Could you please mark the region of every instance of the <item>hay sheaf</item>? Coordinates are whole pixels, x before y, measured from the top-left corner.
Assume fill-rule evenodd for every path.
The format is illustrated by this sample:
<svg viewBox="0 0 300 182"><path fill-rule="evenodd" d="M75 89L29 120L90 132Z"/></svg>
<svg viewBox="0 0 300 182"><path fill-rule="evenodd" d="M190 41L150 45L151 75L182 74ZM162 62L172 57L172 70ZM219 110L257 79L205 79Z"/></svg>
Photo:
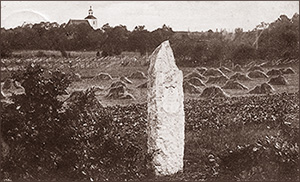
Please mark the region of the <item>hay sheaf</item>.
<svg viewBox="0 0 300 182"><path fill-rule="evenodd" d="M205 67L197 67L196 70L201 74L203 74L206 70L207 72L207 68Z"/></svg>
<svg viewBox="0 0 300 182"><path fill-rule="evenodd" d="M280 71L284 74L295 74L295 71L291 68L290 67L285 69L280 69Z"/></svg>
<svg viewBox="0 0 300 182"><path fill-rule="evenodd" d="M202 81L202 80L197 77L193 77L189 79L188 82L196 86L205 86L205 85Z"/></svg>
<svg viewBox="0 0 300 182"><path fill-rule="evenodd" d="M8 79L5 80L3 85L2 88L4 90L13 90L17 89L15 82L13 79L8 78Z"/></svg>
<svg viewBox="0 0 300 182"><path fill-rule="evenodd" d="M247 70L249 71L259 71L263 72L264 70L261 66L257 65L256 65L252 66L252 67Z"/></svg>
<svg viewBox="0 0 300 182"><path fill-rule="evenodd" d="M233 71L228 68L224 66L222 66L218 69L220 70L224 73L227 74L232 72Z"/></svg>
<svg viewBox="0 0 300 182"><path fill-rule="evenodd" d="M147 88L147 83L149 82L145 82L137 86L137 88Z"/></svg>
<svg viewBox="0 0 300 182"><path fill-rule="evenodd" d="M252 79L248 77L248 76L238 72L236 73L230 77L230 80L247 81L253 80Z"/></svg>
<svg viewBox="0 0 300 182"><path fill-rule="evenodd" d="M253 89L250 91L248 92L251 94L268 94L273 92L274 90L274 88L270 85L268 83L264 83L262 84L257 86Z"/></svg>
<svg viewBox="0 0 300 182"><path fill-rule="evenodd" d="M225 76L224 73L219 69L211 68L207 70L202 74L205 76Z"/></svg>
<svg viewBox="0 0 300 182"><path fill-rule="evenodd" d="M238 64L236 65L235 66L232 71L237 72L242 72L243 71L240 65Z"/></svg>
<svg viewBox="0 0 300 182"><path fill-rule="evenodd" d="M110 88L108 94L107 93L106 98L113 99L134 99L134 98L131 94L127 92L126 87L122 85L121 85L119 86L118 86Z"/></svg>
<svg viewBox="0 0 300 182"><path fill-rule="evenodd" d="M7 92L11 94L13 93L16 94L20 94L25 93L25 90L23 86L20 86L22 85L18 82L10 78L8 78L8 80L7 78L2 86L1 91L5 92L5 93Z"/></svg>
<svg viewBox="0 0 300 182"><path fill-rule="evenodd" d="M129 84L132 84L132 81L127 78L128 77L121 76L120 79L122 81Z"/></svg>
<svg viewBox="0 0 300 182"><path fill-rule="evenodd" d="M145 72L139 71L136 72L131 74L128 78L135 79L146 79L147 78L145 74L143 73Z"/></svg>
<svg viewBox="0 0 300 182"><path fill-rule="evenodd" d="M124 95L119 98L121 99L129 99L134 100L135 98L133 95L127 92L125 93L124 94Z"/></svg>
<svg viewBox="0 0 300 182"><path fill-rule="evenodd" d="M74 73L76 74L72 74L70 77L71 80L74 81L81 81L82 79L81 75L78 73Z"/></svg>
<svg viewBox="0 0 300 182"><path fill-rule="evenodd" d="M93 86L92 88L94 92L100 92L106 90L102 87L98 86Z"/></svg>
<svg viewBox="0 0 300 182"><path fill-rule="evenodd" d="M0 99L5 99L6 97L4 93L3 93L1 89Z"/></svg>
<svg viewBox="0 0 300 182"><path fill-rule="evenodd" d="M94 77L93 76L93 80L112 80L111 74L110 76L108 73L101 73L99 74Z"/></svg>
<svg viewBox="0 0 300 182"><path fill-rule="evenodd" d="M221 75L223 76L213 76L209 77L208 81L205 83L209 84L207 83L214 84L222 84L226 83L229 79L227 76Z"/></svg>
<svg viewBox="0 0 300 182"><path fill-rule="evenodd" d="M248 90L248 87L245 86L237 81L232 80L228 80L224 86L221 88L226 89L233 89L244 90Z"/></svg>
<svg viewBox="0 0 300 182"><path fill-rule="evenodd" d="M188 80L194 77L196 77L200 79L201 80L206 80L206 77L201 74L196 72L193 72L188 74L183 78L186 80Z"/></svg>
<svg viewBox="0 0 300 182"><path fill-rule="evenodd" d="M126 89L127 87L126 83L120 80L113 82L110 86L110 88L119 87L120 86L124 86Z"/></svg>
<svg viewBox="0 0 300 182"><path fill-rule="evenodd" d="M268 83L274 85L287 85L288 83L286 79L281 75L279 75L279 76L271 78Z"/></svg>
<svg viewBox="0 0 300 182"><path fill-rule="evenodd" d="M196 94L200 93L200 88L199 88L196 86L186 81L183 82L183 87L184 93L187 93Z"/></svg>
<svg viewBox="0 0 300 182"><path fill-rule="evenodd" d="M259 70L254 70L256 71L251 71L248 73L248 77L253 78L268 78L268 75L267 75L263 72Z"/></svg>
<svg viewBox="0 0 300 182"><path fill-rule="evenodd" d="M218 86L213 86L205 88L200 96L203 97L207 98L222 97L231 97L223 91L223 89Z"/></svg>
<svg viewBox="0 0 300 182"><path fill-rule="evenodd" d="M282 73L280 70L276 69L271 69L273 70L269 70L266 74L269 76L275 76L283 74Z"/></svg>

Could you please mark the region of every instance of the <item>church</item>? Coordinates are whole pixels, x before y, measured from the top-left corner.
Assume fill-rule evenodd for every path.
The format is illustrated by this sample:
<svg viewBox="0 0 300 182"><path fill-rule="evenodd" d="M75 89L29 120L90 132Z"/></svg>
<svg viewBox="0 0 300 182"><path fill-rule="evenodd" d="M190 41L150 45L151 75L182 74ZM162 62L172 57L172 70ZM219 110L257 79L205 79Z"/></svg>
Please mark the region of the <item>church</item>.
<svg viewBox="0 0 300 182"><path fill-rule="evenodd" d="M90 9L88 11L88 16L83 19L70 19L67 24L66 26L75 25L81 24L82 23L90 26L94 29L97 29L98 27L97 23L97 19L93 14L92 6L90 6Z"/></svg>

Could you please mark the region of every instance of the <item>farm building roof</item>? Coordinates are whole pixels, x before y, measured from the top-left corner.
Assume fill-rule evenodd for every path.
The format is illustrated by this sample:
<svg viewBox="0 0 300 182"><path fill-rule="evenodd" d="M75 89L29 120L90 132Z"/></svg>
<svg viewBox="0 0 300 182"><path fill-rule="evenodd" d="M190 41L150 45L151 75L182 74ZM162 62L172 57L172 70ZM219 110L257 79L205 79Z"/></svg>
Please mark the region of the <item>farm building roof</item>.
<svg viewBox="0 0 300 182"><path fill-rule="evenodd" d="M80 20L70 19L67 24L66 26L75 25L83 24L82 23L90 26L90 22L89 24L88 20Z"/></svg>
<svg viewBox="0 0 300 182"><path fill-rule="evenodd" d="M85 17L85 19L98 19L92 15L87 15L89 16Z"/></svg>

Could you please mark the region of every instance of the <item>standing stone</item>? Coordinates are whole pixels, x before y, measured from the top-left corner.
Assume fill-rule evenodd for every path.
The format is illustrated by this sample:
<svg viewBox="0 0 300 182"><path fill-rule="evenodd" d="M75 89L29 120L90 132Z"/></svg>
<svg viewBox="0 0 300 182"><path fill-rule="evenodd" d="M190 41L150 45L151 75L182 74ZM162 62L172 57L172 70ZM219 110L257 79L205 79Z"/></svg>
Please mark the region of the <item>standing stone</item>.
<svg viewBox="0 0 300 182"><path fill-rule="evenodd" d="M153 154L153 159L152 164L156 175L170 175L183 170L184 142L184 121L185 121L183 100L184 100L182 83L183 85L183 75L181 70L179 70L175 63L173 52L168 41L164 41L159 47L157 47L150 57L150 66L148 72L148 124L147 128L148 140L148 152Z"/></svg>

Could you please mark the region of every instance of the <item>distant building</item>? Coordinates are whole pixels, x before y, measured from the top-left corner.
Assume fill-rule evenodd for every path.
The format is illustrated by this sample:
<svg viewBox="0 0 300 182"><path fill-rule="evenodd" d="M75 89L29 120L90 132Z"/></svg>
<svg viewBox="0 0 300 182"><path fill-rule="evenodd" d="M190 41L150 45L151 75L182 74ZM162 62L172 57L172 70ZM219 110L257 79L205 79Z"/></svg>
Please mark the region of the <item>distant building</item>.
<svg viewBox="0 0 300 182"><path fill-rule="evenodd" d="M90 8L88 12L89 14L86 18L85 16L85 20L89 20L88 21L93 28L96 29L97 29L97 19L94 15L93 17L93 13L92 6L90 6Z"/></svg>
<svg viewBox="0 0 300 182"><path fill-rule="evenodd" d="M90 26L94 29L97 29L98 27L97 23L97 19L94 15L93 17L93 13L92 6L90 6L90 9L88 11L88 16L83 19L70 19L67 24L66 26L75 25L82 24L82 23Z"/></svg>

